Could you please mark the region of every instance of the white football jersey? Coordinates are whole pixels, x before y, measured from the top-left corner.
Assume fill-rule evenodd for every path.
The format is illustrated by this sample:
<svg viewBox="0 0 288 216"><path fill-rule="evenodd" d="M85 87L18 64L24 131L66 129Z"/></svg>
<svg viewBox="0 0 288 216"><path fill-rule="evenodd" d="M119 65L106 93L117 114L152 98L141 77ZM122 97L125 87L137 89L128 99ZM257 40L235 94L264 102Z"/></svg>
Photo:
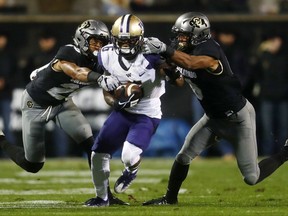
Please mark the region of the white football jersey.
<svg viewBox="0 0 288 216"><path fill-rule="evenodd" d="M142 85L144 93L143 97L138 104L134 106L129 108L124 108L127 112L139 114L143 114L153 118L161 118L162 114L161 109L161 103L160 98L165 92L165 82L164 78L160 74L156 72L155 67L160 60L160 56L156 55L144 55L140 52L135 59L131 60L127 60L123 57L117 54L112 44L109 44L102 48L101 52L98 55L99 64L103 66L105 73L110 74L118 78L121 84L124 84L128 82L133 82Z"/></svg>

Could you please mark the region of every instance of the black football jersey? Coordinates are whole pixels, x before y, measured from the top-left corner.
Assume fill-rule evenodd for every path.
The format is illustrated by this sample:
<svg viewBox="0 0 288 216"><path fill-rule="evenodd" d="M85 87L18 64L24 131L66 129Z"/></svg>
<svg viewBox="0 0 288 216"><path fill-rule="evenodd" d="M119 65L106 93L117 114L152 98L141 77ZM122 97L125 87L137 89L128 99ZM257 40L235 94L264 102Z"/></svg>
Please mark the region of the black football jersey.
<svg viewBox="0 0 288 216"><path fill-rule="evenodd" d="M246 100L241 93L241 85L239 80L234 75L232 71L225 55L219 44L212 39L210 39L198 45L191 51L191 55L199 56L201 55L210 56L216 59L218 59L223 68L223 72L216 73L209 71L205 69L199 69L190 71L183 69L179 69L188 83L196 95L207 115L212 118L222 118L230 115L237 112L245 106Z"/></svg>
<svg viewBox="0 0 288 216"><path fill-rule="evenodd" d="M56 72L52 69L52 65L56 59L63 60L74 63L80 67L85 67L89 68L94 71L98 71L98 64L80 53L80 50L73 45L69 44L61 47L58 51L56 55L51 62L37 69L37 75L34 80L27 84L26 88L29 94L36 102L42 106L57 105L63 103L67 98L80 89L87 86L91 85L91 83L83 82L73 79L62 71L63 72Z"/></svg>

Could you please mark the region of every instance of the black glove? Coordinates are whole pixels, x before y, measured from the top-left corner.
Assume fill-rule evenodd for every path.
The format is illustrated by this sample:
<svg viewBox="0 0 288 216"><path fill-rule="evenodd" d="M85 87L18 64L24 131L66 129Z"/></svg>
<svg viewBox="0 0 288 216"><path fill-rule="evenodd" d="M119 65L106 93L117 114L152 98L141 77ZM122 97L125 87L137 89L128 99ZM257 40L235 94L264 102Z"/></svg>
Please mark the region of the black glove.
<svg viewBox="0 0 288 216"><path fill-rule="evenodd" d="M175 84L176 78L177 80L180 76L180 71L173 67L174 68L163 68L163 69L165 73L168 78L167 81L171 84Z"/></svg>
<svg viewBox="0 0 288 216"><path fill-rule="evenodd" d="M132 107L136 105L139 101L139 99L133 99L133 98L135 95L133 92L129 97L125 96L125 87L122 87L122 92L121 90L120 97L118 99L114 99L114 103L113 105L114 109L118 111L123 109L126 108Z"/></svg>

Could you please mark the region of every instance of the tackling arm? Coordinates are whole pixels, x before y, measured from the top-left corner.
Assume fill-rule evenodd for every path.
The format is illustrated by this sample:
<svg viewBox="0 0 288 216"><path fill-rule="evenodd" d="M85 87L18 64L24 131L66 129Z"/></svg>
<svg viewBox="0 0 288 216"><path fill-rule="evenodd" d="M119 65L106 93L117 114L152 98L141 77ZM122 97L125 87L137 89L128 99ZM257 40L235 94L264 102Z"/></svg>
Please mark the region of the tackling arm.
<svg viewBox="0 0 288 216"><path fill-rule="evenodd" d="M170 60L179 66L188 70L202 69L206 69L212 72L216 71L216 73L219 69L219 61L209 56L200 56L190 55L178 50L173 49L173 48L168 46L157 38L151 37L149 38L145 38L144 44L142 50L143 52L147 54L152 53L161 53L165 58Z"/></svg>
<svg viewBox="0 0 288 216"><path fill-rule="evenodd" d="M190 55L180 51L176 50L175 51L170 58L171 60L179 66L188 70L202 69L205 68L209 69L211 72L215 71L218 67L219 63L218 60L215 59L209 56L198 56Z"/></svg>
<svg viewBox="0 0 288 216"><path fill-rule="evenodd" d="M89 81L88 80L88 75L91 71L91 69L84 67L80 67L74 63L58 60L53 66L53 68L57 71L62 71L66 74L74 79L85 82ZM97 73L98 76L97 77L95 81L97 81L97 80L101 75ZM95 71L94 73L96 73Z"/></svg>
<svg viewBox="0 0 288 216"><path fill-rule="evenodd" d="M111 76L101 75L101 74L91 70L91 69L84 67L80 67L74 63L68 62L69 61L57 60L53 65L54 70L57 72L63 71L66 74L74 79L84 82L98 82L98 85L107 91L111 91L117 88L120 84L117 78Z"/></svg>

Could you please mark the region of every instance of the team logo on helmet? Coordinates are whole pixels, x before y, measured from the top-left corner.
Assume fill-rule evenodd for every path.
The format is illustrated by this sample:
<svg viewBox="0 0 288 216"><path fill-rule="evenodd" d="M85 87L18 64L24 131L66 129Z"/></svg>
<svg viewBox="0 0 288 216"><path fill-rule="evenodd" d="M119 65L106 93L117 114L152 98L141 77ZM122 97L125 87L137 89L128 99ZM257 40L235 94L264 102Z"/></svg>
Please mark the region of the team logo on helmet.
<svg viewBox="0 0 288 216"><path fill-rule="evenodd" d="M82 28L86 28L90 27L91 24L90 23L88 20L84 21L80 26L81 30Z"/></svg>
<svg viewBox="0 0 288 216"><path fill-rule="evenodd" d="M193 17L191 18L193 19L189 20L189 24L192 26L193 30L196 28L200 28L204 25L206 27L208 27L208 25L203 18L199 17ZM185 20L184 23L186 22Z"/></svg>

